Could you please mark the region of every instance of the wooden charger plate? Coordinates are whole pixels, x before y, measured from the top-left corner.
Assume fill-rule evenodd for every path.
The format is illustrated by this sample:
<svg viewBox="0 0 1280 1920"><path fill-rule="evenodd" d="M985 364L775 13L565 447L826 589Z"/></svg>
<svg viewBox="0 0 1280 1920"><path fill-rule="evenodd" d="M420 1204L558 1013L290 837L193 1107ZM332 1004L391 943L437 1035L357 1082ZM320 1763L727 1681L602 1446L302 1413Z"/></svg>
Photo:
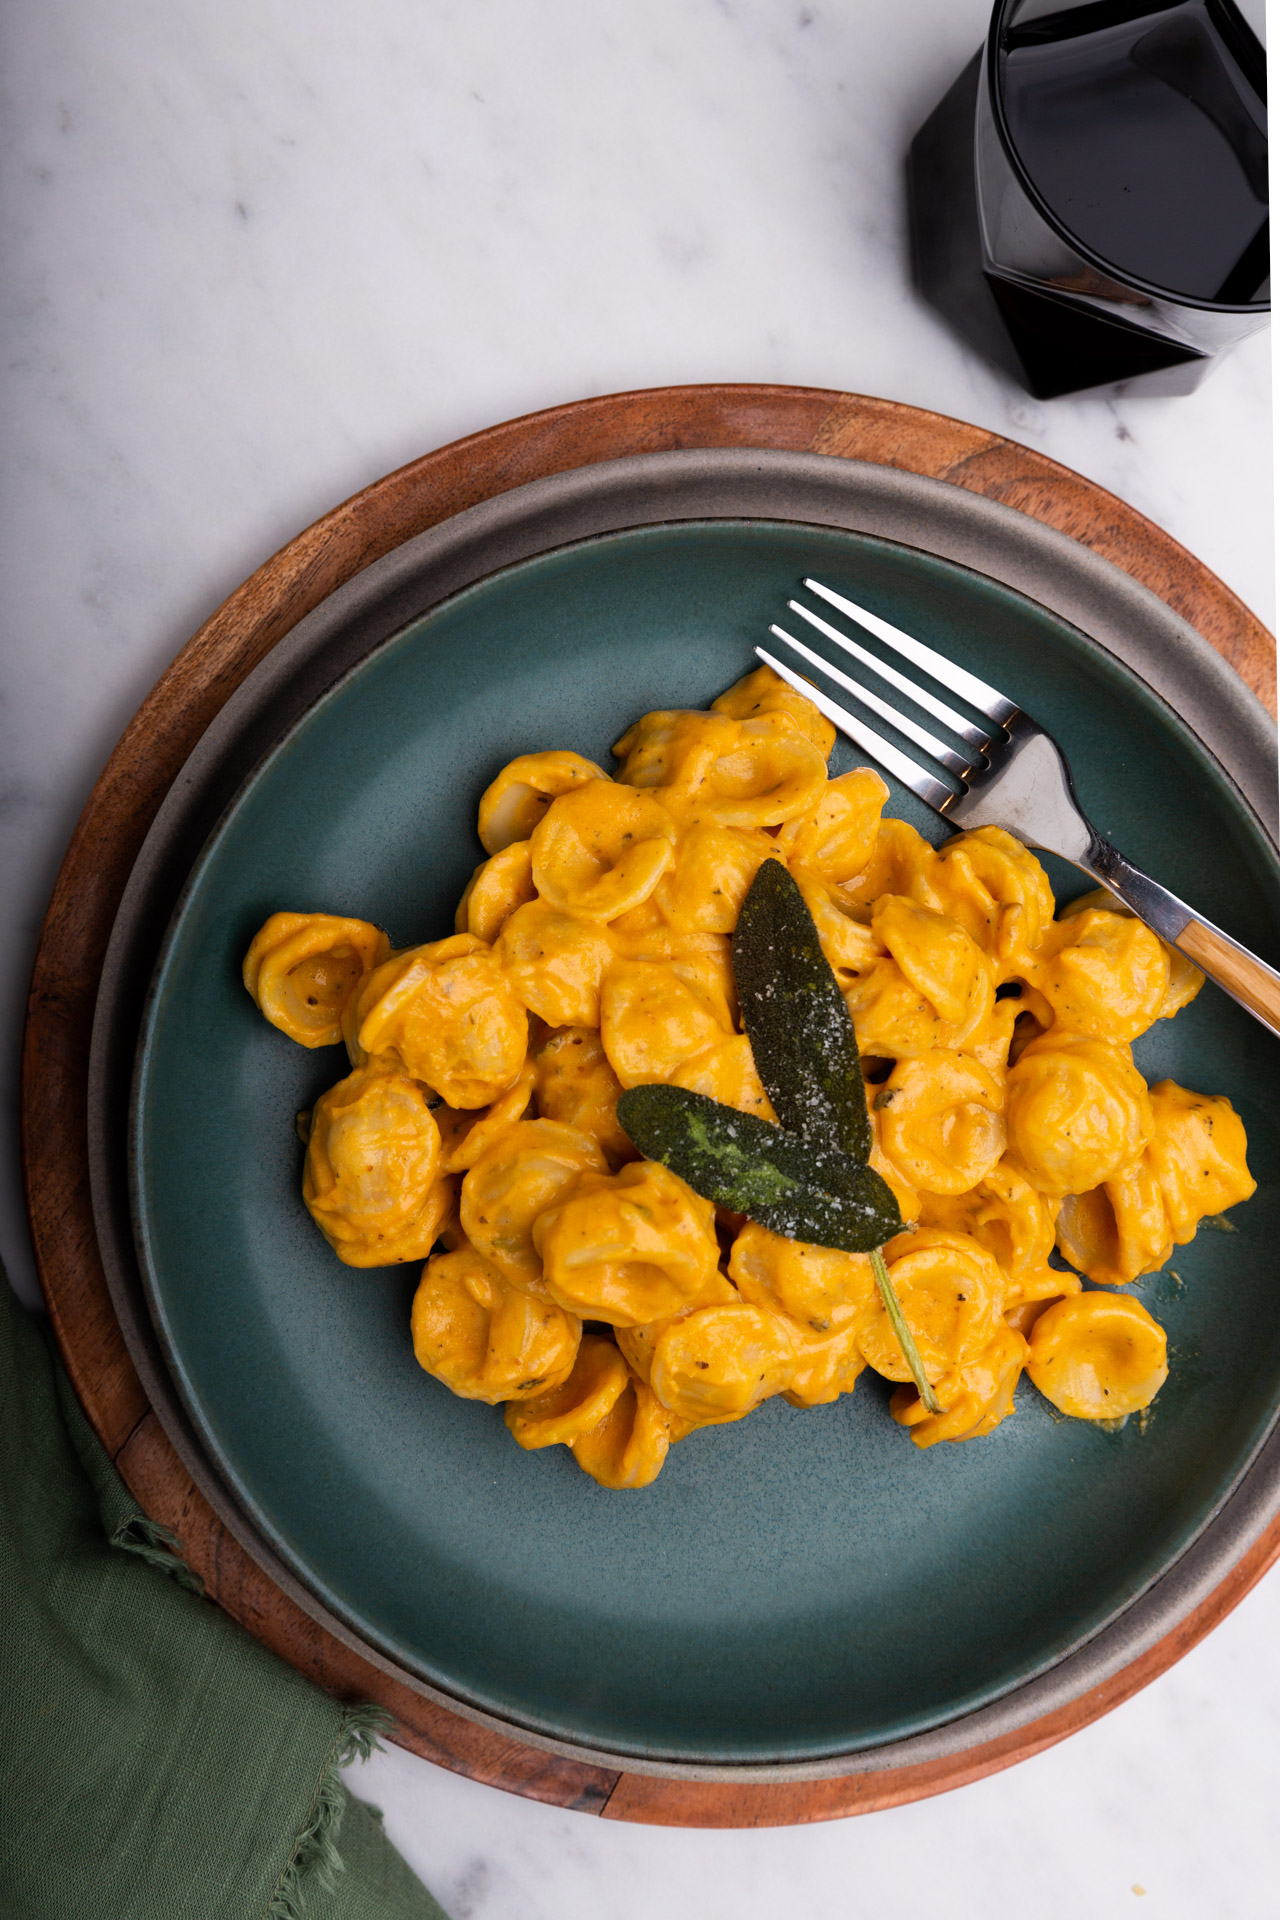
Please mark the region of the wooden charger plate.
<svg viewBox="0 0 1280 1920"><path fill-rule="evenodd" d="M266 1643L339 1695L378 1698L397 1718L396 1738L416 1751L493 1785L610 1817L693 1825L784 1824L888 1806L961 1784L1049 1746L1147 1683L1218 1622L1280 1553L1280 1526L1271 1526L1170 1634L1100 1686L1040 1719L957 1755L834 1779L693 1781L603 1767L524 1742L429 1699L315 1621L248 1556L197 1490L155 1418L116 1321L98 1252L88 1186L86 1110L89 1034L99 974L113 920L146 830L189 753L241 680L303 616L374 560L457 512L531 480L633 454L700 447L758 447L833 454L953 482L1070 534L1143 583L1206 637L1274 711L1274 646L1267 632L1208 571L1128 507L1043 458L965 425L889 403L790 388L685 388L581 403L487 431L389 476L309 529L254 575L187 646L133 721L91 797L60 874L36 961L24 1078L24 1130L33 1230L49 1307L71 1372L92 1421L141 1504L180 1534L185 1552L222 1605Z"/></svg>

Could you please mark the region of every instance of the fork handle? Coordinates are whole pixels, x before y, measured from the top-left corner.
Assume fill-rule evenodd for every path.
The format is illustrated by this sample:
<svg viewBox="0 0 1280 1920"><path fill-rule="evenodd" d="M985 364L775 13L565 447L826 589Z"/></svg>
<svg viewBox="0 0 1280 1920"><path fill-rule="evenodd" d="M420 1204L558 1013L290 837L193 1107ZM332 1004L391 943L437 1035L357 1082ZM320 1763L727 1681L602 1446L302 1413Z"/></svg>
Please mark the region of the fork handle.
<svg viewBox="0 0 1280 1920"><path fill-rule="evenodd" d="M1133 865L1110 843L1095 835L1086 859L1078 864L1111 890L1160 936L1178 948L1272 1033L1280 1037L1280 974Z"/></svg>
<svg viewBox="0 0 1280 1920"><path fill-rule="evenodd" d="M1280 975L1213 925L1194 917L1174 944L1274 1034L1280 1035Z"/></svg>

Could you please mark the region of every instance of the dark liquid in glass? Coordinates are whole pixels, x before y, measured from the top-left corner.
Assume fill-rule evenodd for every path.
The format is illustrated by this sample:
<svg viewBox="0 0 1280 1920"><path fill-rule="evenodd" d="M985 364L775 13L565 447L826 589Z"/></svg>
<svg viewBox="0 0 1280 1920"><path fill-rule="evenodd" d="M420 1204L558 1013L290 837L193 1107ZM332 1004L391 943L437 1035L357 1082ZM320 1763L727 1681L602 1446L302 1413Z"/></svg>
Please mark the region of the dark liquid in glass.
<svg viewBox="0 0 1280 1920"><path fill-rule="evenodd" d="M1040 398L1110 386L1164 393L1190 393L1219 355L1265 323L1270 305L1265 51L1231 0L1002 0L985 50L975 57L914 139L908 164L913 252L920 290L976 348Z"/></svg>
<svg viewBox="0 0 1280 1920"><path fill-rule="evenodd" d="M1214 0L1185 0L1172 7L1139 0L1097 0L1092 4L1030 18L1027 7L1005 32L997 59L1007 134L1030 182L1066 232L1127 279L1203 301L1242 304L1264 297L1268 271L1268 185L1264 55L1233 11Z"/></svg>

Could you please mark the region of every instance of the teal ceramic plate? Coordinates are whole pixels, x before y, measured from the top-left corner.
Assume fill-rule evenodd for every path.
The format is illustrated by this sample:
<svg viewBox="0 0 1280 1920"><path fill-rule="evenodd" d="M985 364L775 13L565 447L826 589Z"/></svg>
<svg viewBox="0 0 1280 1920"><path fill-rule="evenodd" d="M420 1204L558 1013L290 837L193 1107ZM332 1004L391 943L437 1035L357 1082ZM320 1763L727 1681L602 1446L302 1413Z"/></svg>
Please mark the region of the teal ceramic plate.
<svg viewBox="0 0 1280 1920"><path fill-rule="evenodd" d="M1228 1234L1204 1231L1139 1293L1169 1331L1172 1373L1147 1422L1112 1434L1056 1417L1025 1383L1013 1418L982 1442L919 1452L887 1416L887 1388L866 1374L850 1398L812 1412L771 1401L741 1424L692 1435L644 1493L604 1492L561 1450L521 1453L495 1409L458 1400L415 1366L406 1325L417 1267L353 1273L332 1257L301 1206L295 1115L346 1070L340 1050L305 1053L261 1021L240 983L240 958L258 924L276 908L326 909L381 922L398 946L442 936L476 859L475 806L486 781L515 753L564 745L608 764L610 743L646 709L705 703L752 664L751 647L809 571L966 662L1033 712L1066 746L1086 811L1128 855L1269 959L1280 958L1280 872L1274 850L1217 765L1156 695L1073 629L1015 593L961 567L870 537L782 524L719 521L625 531L523 562L463 592L373 652L296 723L244 787L201 856L170 931L143 1026L134 1117L134 1212L150 1307L187 1409L221 1477L273 1548L332 1612L399 1664L464 1703L552 1738L650 1760L784 1764L874 1747L956 1718L1016 1688L1090 1638L1168 1567L1205 1526L1262 1442L1280 1401L1280 1047L1214 988L1138 1044L1142 1071L1231 1097L1245 1118L1259 1191ZM940 839L939 824L899 789L889 807ZM1082 875L1054 868L1060 898L1086 889Z"/></svg>

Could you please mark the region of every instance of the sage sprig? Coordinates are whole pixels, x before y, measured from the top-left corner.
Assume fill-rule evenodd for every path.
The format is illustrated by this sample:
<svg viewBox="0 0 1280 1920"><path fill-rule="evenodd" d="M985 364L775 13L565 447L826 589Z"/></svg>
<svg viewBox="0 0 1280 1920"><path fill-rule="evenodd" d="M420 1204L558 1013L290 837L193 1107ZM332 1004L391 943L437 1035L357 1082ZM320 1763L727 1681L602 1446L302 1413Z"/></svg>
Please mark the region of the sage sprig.
<svg viewBox="0 0 1280 1920"><path fill-rule="evenodd" d="M871 1256L878 1291L926 1411L940 1411L879 1249L904 1226L889 1185L868 1165L872 1136L855 1029L802 892L782 862L768 860L760 867L743 903L733 941L733 967L746 1031L759 1077L780 1119L777 1125L683 1088L654 1084L632 1087L617 1100L618 1121L643 1155L667 1166L699 1194L726 1210L745 1214L780 1236Z"/></svg>
<svg viewBox="0 0 1280 1920"><path fill-rule="evenodd" d="M881 1250L877 1247L871 1251L871 1262L881 1300L907 1363L915 1385L927 1412L935 1416L942 1411L925 1373L918 1349L897 1297Z"/></svg>
<svg viewBox="0 0 1280 1920"><path fill-rule="evenodd" d="M724 1209L748 1215L777 1234L800 1241L855 1252L869 1252L903 1228L892 1190L871 1167L829 1152L773 1124L686 1089L651 1083L630 1090L618 1098L618 1121L645 1157L665 1164L698 1193Z"/></svg>
<svg viewBox="0 0 1280 1920"><path fill-rule="evenodd" d="M784 1128L814 1142L830 1143L856 1161L867 1162L873 1144L855 1028L832 968L821 947L816 925L793 875L777 860L761 865L742 905L731 953L743 1020L757 1070Z"/></svg>

